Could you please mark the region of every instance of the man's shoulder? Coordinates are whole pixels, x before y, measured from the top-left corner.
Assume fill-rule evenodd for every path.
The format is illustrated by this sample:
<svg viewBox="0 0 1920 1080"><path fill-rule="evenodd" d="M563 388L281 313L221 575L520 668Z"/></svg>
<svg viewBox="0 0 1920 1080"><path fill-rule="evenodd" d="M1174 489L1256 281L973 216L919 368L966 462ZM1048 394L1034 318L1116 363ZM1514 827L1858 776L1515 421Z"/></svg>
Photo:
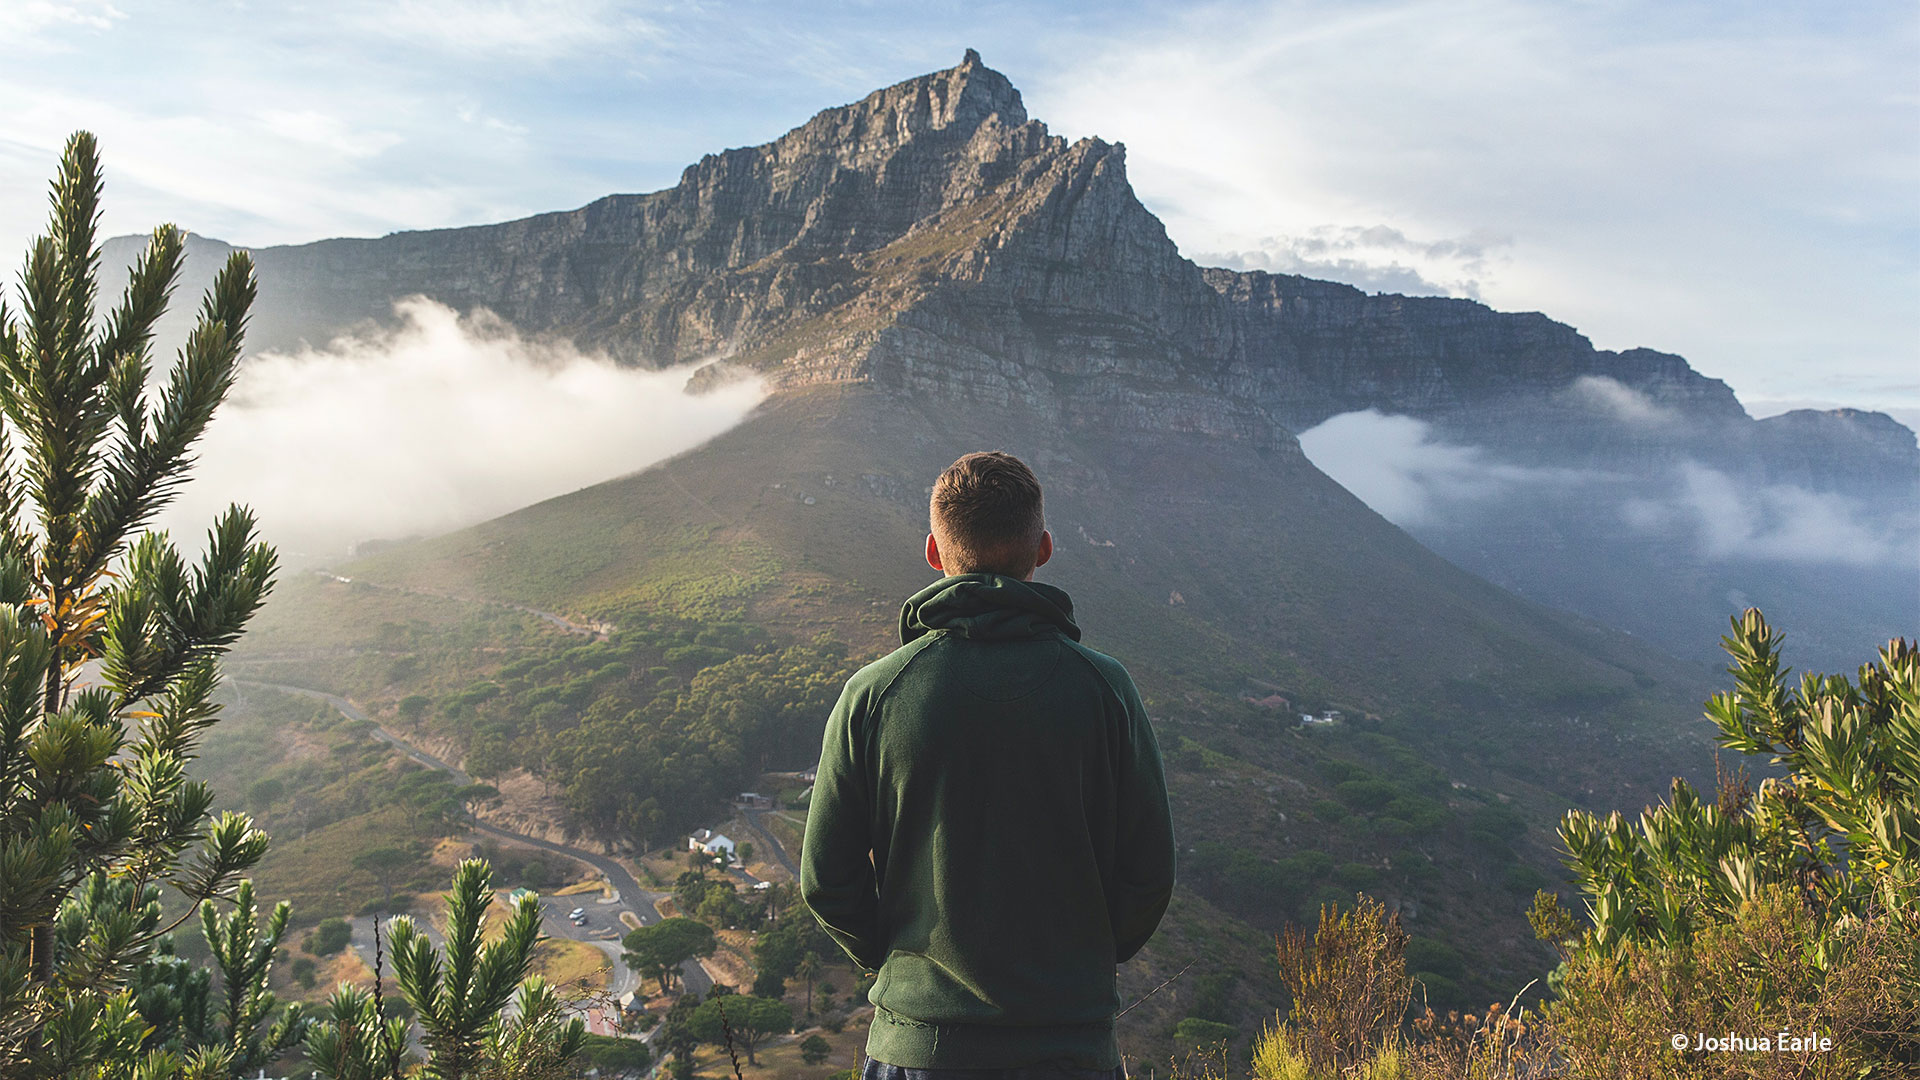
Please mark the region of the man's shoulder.
<svg viewBox="0 0 1920 1080"><path fill-rule="evenodd" d="M914 658L930 644L929 637L922 637L901 646L858 669L847 681L845 693L850 695L882 693Z"/></svg>
<svg viewBox="0 0 1920 1080"><path fill-rule="evenodd" d="M1137 698L1137 691L1129 673L1121 661L1115 658L1076 641L1063 638L1063 642L1101 677L1122 703L1128 703Z"/></svg>

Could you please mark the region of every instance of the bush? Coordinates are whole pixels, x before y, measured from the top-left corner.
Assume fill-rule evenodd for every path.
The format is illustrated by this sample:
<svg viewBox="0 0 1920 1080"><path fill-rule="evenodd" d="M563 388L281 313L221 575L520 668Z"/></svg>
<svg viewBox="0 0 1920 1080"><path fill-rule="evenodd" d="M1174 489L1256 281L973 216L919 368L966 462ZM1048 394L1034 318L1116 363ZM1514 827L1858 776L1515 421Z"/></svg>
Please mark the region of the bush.
<svg viewBox="0 0 1920 1080"><path fill-rule="evenodd" d="M1323 821L1334 823L1341 821L1350 816L1350 812L1344 804L1333 800L1324 799L1314 802L1311 809L1315 817Z"/></svg>
<svg viewBox="0 0 1920 1080"><path fill-rule="evenodd" d="M1198 1017L1188 1017L1176 1023L1172 1034L1177 1045L1183 1049L1190 1049L1231 1040L1236 1030L1227 1024Z"/></svg>
<svg viewBox="0 0 1920 1080"><path fill-rule="evenodd" d="M1448 944L1430 938L1414 937L1407 942L1405 957L1406 966L1411 970L1431 973L1454 979L1460 977L1464 971L1464 959L1458 951Z"/></svg>
<svg viewBox="0 0 1920 1080"><path fill-rule="evenodd" d="M1546 876L1531 866L1517 862L1507 866L1502 872L1501 883L1509 891L1522 895L1530 895L1549 886L1551 882Z"/></svg>
<svg viewBox="0 0 1920 1080"><path fill-rule="evenodd" d="M1565 960L1561 999L1549 1008L1553 1036L1573 1075L1724 1075L1751 1066L1752 1054L1682 1052L1644 1036L1648 1030L1765 1035L1818 1033L1833 1040L1824 1053L1763 1055L1785 1076L1864 1076L1876 1065L1920 1062L1920 831L1920 661L1913 642L1893 640L1854 678L1811 675L1788 687L1775 633L1757 610L1747 610L1724 639L1736 688L1708 700L1706 713L1723 748L1767 757L1782 773L1752 789L1743 769L1722 770L1710 801L1676 778L1669 799L1632 820L1570 812L1559 831L1594 924L1579 928L1551 893L1539 892L1530 916L1538 935L1559 948Z"/></svg>
<svg viewBox="0 0 1920 1080"><path fill-rule="evenodd" d="M1556 1047L1568 1062L1568 1076L1636 1078L1752 1076L1755 1059L1774 1059L1771 1075L1831 1078L1898 1074L1872 1071L1899 1062L1920 1063L1920 1005L1912 990L1920 976L1913 945L1888 918L1824 928L1788 887L1767 885L1757 897L1743 903L1731 921L1703 927L1685 946L1628 939L1611 956L1583 950L1569 960L1561 998L1547 1009ZM1648 1031L1776 1036L1781 1031L1828 1036L1833 1042L1825 1052L1752 1054L1675 1052L1664 1039L1647 1039Z"/></svg>
<svg viewBox="0 0 1920 1080"><path fill-rule="evenodd" d="M810 1036L801 1042L799 1048L801 1057L804 1063L810 1065L817 1065L825 1061L831 1055L831 1045L823 1038L817 1034Z"/></svg>
<svg viewBox="0 0 1920 1080"><path fill-rule="evenodd" d="M1390 781L1376 780L1352 780L1339 783L1335 789L1335 796L1346 805L1360 811L1381 811L1402 795L1401 789Z"/></svg>
<svg viewBox="0 0 1920 1080"><path fill-rule="evenodd" d="M1337 868L1334 873L1335 880L1350 891L1358 891L1372 888L1379 879L1379 870L1372 866L1360 863L1346 863Z"/></svg>
<svg viewBox="0 0 1920 1080"><path fill-rule="evenodd" d="M293 959L290 966L290 975L297 984L306 989L312 989L316 983L316 972L317 966L311 957L302 956Z"/></svg>
<svg viewBox="0 0 1920 1080"><path fill-rule="evenodd" d="M1411 987L1405 968L1406 937L1396 914L1389 914L1381 903L1364 896L1347 912L1324 908L1312 936L1296 926L1285 929L1276 942L1281 977L1292 997L1292 1009L1285 1024L1262 1037L1286 1046L1318 1070L1346 1070L1374 1058L1383 1047L1390 1047L1409 1003Z"/></svg>
<svg viewBox="0 0 1920 1080"><path fill-rule="evenodd" d="M648 1045L638 1040L588 1034L581 1055L585 1062L599 1069L603 1078L613 1073L642 1074L653 1064L653 1054Z"/></svg>
<svg viewBox="0 0 1920 1080"><path fill-rule="evenodd" d="M346 948L351 939L351 926L344 918L335 917L322 920L302 943L303 950L313 955L322 957L334 955Z"/></svg>
<svg viewBox="0 0 1920 1080"><path fill-rule="evenodd" d="M1525 818L1509 806L1495 803L1483 806L1475 810L1468 820L1468 830L1484 831L1503 841L1509 841L1520 838L1528 828Z"/></svg>

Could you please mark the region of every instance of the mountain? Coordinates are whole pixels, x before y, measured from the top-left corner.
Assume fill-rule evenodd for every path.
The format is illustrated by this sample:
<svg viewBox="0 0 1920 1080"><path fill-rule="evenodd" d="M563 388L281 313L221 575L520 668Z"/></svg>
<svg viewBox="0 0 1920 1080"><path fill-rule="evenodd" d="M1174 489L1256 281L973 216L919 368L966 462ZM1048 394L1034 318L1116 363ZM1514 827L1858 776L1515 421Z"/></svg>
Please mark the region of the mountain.
<svg viewBox="0 0 1920 1080"><path fill-rule="evenodd" d="M1436 452L1457 469L1430 490L1426 512L1399 518L1415 536L1461 566L1541 602L1582 613L1693 658L1711 661L1727 614L1757 603L1788 628L1809 663L1843 665L1920 620L1920 455L1913 433L1882 414L1844 410L1752 420L1724 383L1697 374L1679 357L1646 349L1608 352L1541 314L1504 314L1467 300L1380 295L1300 277L1200 268L1183 258L1126 181L1124 147L1093 138L1067 143L1027 116L1017 89L970 51L961 64L826 111L772 143L704 157L673 188L496 225L256 250L262 293L250 339L255 350L285 350L392 317L395 300L421 293L459 309L490 308L524 332L562 336L636 365L723 358L706 376L752 369L782 392L823 385L864 386L920 401L1032 412L1067 430L1110 429L1217 437L1286 454L1298 433L1359 410L1418 420L1427 440L1407 459L1362 465L1417 470ZM225 246L196 238L196 262L205 267Z"/></svg>
<svg viewBox="0 0 1920 1080"><path fill-rule="evenodd" d="M357 583L290 582L239 660L263 680L324 677L385 716L414 699L450 740L485 738L530 756L623 713L585 704L606 680L637 687L643 672L613 663L541 698L544 720L499 711L484 732L466 719L535 676L607 659L589 647L506 662L535 644L426 618L449 597L490 600L657 631L669 619L687 642L641 662L654 702L682 693L686 667L750 637L699 629L748 623L776 644L835 639L861 660L889 647L899 600L929 579L919 556L929 484L960 452L996 446L1022 455L1041 475L1059 553L1042 575L1070 591L1091 645L1122 657L1142 684L1169 758L1186 876L1179 917L1122 985L1143 992L1197 951L1254 971L1264 930L1360 887L1386 894L1427 934L1476 956L1472 993L1514 991L1544 964L1520 911L1553 868L1551 821L1565 806L1636 807L1708 761L1698 705L1714 685L1707 667L1644 640L1709 647L1727 610L1719 574L1763 599L1776 562L1709 561L1655 514L1672 499L1634 479L1693 467L1741 484L1901 501L1916 459L1911 432L1867 413L1750 420L1726 388L1665 353L1598 351L1567 326L1459 300L1381 296L1301 278L1200 268L1185 259L1128 185L1121 145L1061 139L1027 116L1015 87L969 52L962 63L825 112L772 143L703 158L672 188L504 224L256 250L262 291L250 346L283 350L392 317L393 301L416 293L649 366L708 360L696 384L754 374L770 393L741 425L676 459L450 534L386 549L340 569ZM1365 410L1403 419L1507 484L1469 508L1538 505L1541 520L1447 516L1410 535L1316 468L1298 434ZM602 780L675 827L715 808L669 804L615 769ZM1585 504L1607 488L1650 524L1644 537ZM428 687L417 673L458 647L475 668ZM1347 716L1334 730L1302 730L1296 713L1334 707ZM1831 615L1835 637L1856 645L1856 610ZM1171 993L1139 1015L1177 1019ZM617 833L617 813L570 827ZM195 240L198 273L223 246ZM1657 541L1663 561L1633 562Z"/></svg>

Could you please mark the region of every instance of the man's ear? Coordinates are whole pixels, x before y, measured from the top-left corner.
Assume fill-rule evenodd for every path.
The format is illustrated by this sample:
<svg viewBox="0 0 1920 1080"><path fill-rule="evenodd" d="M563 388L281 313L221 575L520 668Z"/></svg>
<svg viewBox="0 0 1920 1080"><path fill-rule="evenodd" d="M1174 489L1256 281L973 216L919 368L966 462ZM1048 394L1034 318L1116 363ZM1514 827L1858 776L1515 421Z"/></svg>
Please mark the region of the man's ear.
<svg viewBox="0 0 1920 1080"><path fill-rule="evenodd" d="M930 533L926 537L925 552L926 561L932 569L945 573L941 555L934 535Z"/></svg>
<svg viewBox="0 0 1920 1080"><path fill-rule="evenodd" d="M1050 531L1044 530L1039 543L1034 564L1036 569L1049 561L1053 552L1053 542Z"/></svg>

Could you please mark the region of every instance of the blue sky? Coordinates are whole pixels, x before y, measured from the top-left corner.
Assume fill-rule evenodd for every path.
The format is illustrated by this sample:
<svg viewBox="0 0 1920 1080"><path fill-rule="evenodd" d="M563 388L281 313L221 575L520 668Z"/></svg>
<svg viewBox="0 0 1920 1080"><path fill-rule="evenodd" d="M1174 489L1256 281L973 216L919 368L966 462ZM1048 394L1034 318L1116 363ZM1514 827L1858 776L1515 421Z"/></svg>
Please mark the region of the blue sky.
<svg viewBox="0 0 1920 1080"><path fill-rule="evenodd" d="M1609 349L1643 345L1674 351L1733 386L1757 413L1804 401L1881 408L1920 422L1920 8L1905 3L1713 4L1496 0L1186 4L731 4L412 0L287 3L4 0L0 23L0 249L18 253L43 219L43 189L66 133L83 126L101 135L109 171L108 229L132 233L164 219L236 243L259 245L499 220L668 185L700 154L759 142L879 86L954 63L970 45L1023 90L1030 113L1069 137L1095 134L1127 144L1134 186L1188 255L1204 263L1305 272L1382 290L1473 296L1502 309L1547 311Z"/></svg>

